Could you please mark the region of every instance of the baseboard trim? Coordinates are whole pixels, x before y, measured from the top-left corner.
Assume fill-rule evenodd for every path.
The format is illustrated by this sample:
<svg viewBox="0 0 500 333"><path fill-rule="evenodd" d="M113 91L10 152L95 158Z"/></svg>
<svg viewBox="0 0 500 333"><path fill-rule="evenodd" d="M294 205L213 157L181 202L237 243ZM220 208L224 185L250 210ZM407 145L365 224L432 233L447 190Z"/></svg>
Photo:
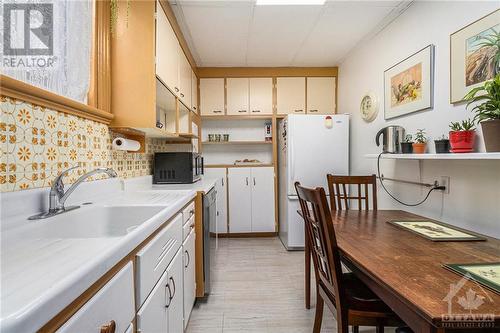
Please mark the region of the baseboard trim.
<svg viewBox="0 0 500 333"><path fill-rule="evenodd" d="M251 233L219 233L217 236L220 238L257 238L274 237L278 236L278 233L274 232L253 232ZM216 237L216 233L210 233L211 238L212 237Z"/></svg>

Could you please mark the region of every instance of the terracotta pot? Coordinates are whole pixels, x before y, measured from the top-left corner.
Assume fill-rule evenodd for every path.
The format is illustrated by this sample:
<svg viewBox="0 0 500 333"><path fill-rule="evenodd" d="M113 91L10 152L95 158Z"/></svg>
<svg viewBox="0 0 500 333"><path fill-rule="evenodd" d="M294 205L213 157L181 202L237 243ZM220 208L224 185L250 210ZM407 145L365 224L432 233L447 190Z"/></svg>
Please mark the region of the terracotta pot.
<svg viewBox="0 0 500 333"><path fill-rule="evenodd" d="M412 148L413 146L413 153L418 154L424 154L426 149L426 143L413 143Z"/></svg>
<svg viewBox="0 0 500 333"><path fill-rule="evenodd" d="M456 153L464 153L473 152L473 150L475 139L475 130L471 130L469 131L450 131L449 136L451 148L451 152Z"/></svg>
<svg viewBox="0 0 500 333"><path fill-rule="evenodd" d="M486 149L487 152L500 152L500 120L490 120L481 122L482 131Z"/></svg>

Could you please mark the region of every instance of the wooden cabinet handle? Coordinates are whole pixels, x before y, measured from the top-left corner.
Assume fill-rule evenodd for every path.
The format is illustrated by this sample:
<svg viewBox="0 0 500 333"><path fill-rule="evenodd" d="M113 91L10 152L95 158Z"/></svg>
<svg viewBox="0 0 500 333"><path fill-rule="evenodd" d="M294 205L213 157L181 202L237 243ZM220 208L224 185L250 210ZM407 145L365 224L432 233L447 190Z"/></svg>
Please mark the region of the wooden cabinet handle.
<svg viewBox="0 0 500 333"><path fill-rule="evenodd" d="M312 109L314 110L309 110L309 112L318 112L318 110L316 109Z"/></svg>
<svg viewBox="0 0 500 333"><path fill-rule="evenodd" d="M178 87L174 87L175 91L178 92L179 92L179 88Z"/></svg>
<svg viewBox="0 0 500 333"><path fill-rule="evenodd" d="M260 110L252 110L252 113L259 113L262 111Z"/></svg>
<svg viewBox="0 0 500 333"><path fill-rule="evenodd" d="M179 94L181 95L179 96L184 97L184 94L182 93Z"/></svg>
<svg viewBox="0 0 500 333"><path fill-rule="evenodd" d="M303 112L303 110L301 109L296 109L298 110L294 110L294 112L299 113L299 112Z"/></svg>
<svg viewBox="0 0 500 333"><path fill-rule="evenodd" d="M238 110L239 113L245 113L248 111L244 110Z"/></svg>
<svg viewBox="0 0 500 333"><path fill-rule="evenodd" d="M222 113L222 111L220 110L213 110L213 113Z"/></svg>
<svg viewBox="0 0 500 333"><path fill-rule="evenodd" d="M116 328L116 324L114 320L111 320L109 323L105 324L100 327L100 333L115 333Z"/></svg>

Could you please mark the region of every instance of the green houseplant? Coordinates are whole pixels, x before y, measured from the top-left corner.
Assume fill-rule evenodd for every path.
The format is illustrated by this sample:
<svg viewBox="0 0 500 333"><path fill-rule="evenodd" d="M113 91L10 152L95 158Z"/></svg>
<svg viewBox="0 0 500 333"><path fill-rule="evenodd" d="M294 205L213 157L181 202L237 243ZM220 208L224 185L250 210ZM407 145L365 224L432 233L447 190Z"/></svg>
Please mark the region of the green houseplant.
<svg viewBox="0 0 500 333"><path fill-rule="evenodd" d="M415 135L415 141L412 145L413 149L413 153L417 154L421 154L425 153L426 147L427 139L425 136L425 129L417 129L417 131Z"/></svg>
<svg viewBox="0 0 500 333"><path fill-rule="evenodd" d="M450 147L450 142L448 138L444 135L442 135L442 136L435 140L434 141L436 153L449 153Z"/></svg>
<svg viewBox="0 0 500 333"><path fill-rule="evenodd" d="M472 90L463 98L468 101L467 108L473 104L475 105L471 109L475 114L474 121L480 123L487 152L500 152L500 74L497 74L494 79L485 82L483 86L477 87Z"/></svg>
<svg viewBox="0 0 500 333"><path fill-rule="evenodd" d="M404 140L401 144L401 150L403 154L409 154L413 153L413 146L412 148L413 142L413 138L411 134L407 134L404 139Z"/></svg>
<svg viewBox="0 0 500 333"><path fill-rule="evenodd" d="M475 124L473 120L468 119L460 122L451 122L449 126L450 128L449 137L451 148L451 152L456 153L465 153L472 152L473 150L475 139Z"/></svg>

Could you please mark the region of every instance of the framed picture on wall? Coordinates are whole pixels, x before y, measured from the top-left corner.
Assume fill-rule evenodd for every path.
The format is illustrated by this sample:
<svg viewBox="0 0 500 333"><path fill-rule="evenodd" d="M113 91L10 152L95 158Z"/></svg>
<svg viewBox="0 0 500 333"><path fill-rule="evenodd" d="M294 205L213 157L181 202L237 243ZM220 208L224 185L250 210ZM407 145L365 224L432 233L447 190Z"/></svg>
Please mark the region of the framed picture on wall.
<svg viewBox="0 0 500 333"><path fill-rule="evenodd" d="M389 119L401 116L418 111L433 108L434 60L434 45L430 45L415 53L388 69L384 73L384 115L385 119Z"/></svg>
<svg viewBox="0 0 500 333"><path fill-rule="evenodd" d="M500 9L474 22L454 33L450 35L450 103L459 103L470 90L481 85L486 81L492 79L496 74L500 73L500 50L498 46L500 42Z"/></svg>

